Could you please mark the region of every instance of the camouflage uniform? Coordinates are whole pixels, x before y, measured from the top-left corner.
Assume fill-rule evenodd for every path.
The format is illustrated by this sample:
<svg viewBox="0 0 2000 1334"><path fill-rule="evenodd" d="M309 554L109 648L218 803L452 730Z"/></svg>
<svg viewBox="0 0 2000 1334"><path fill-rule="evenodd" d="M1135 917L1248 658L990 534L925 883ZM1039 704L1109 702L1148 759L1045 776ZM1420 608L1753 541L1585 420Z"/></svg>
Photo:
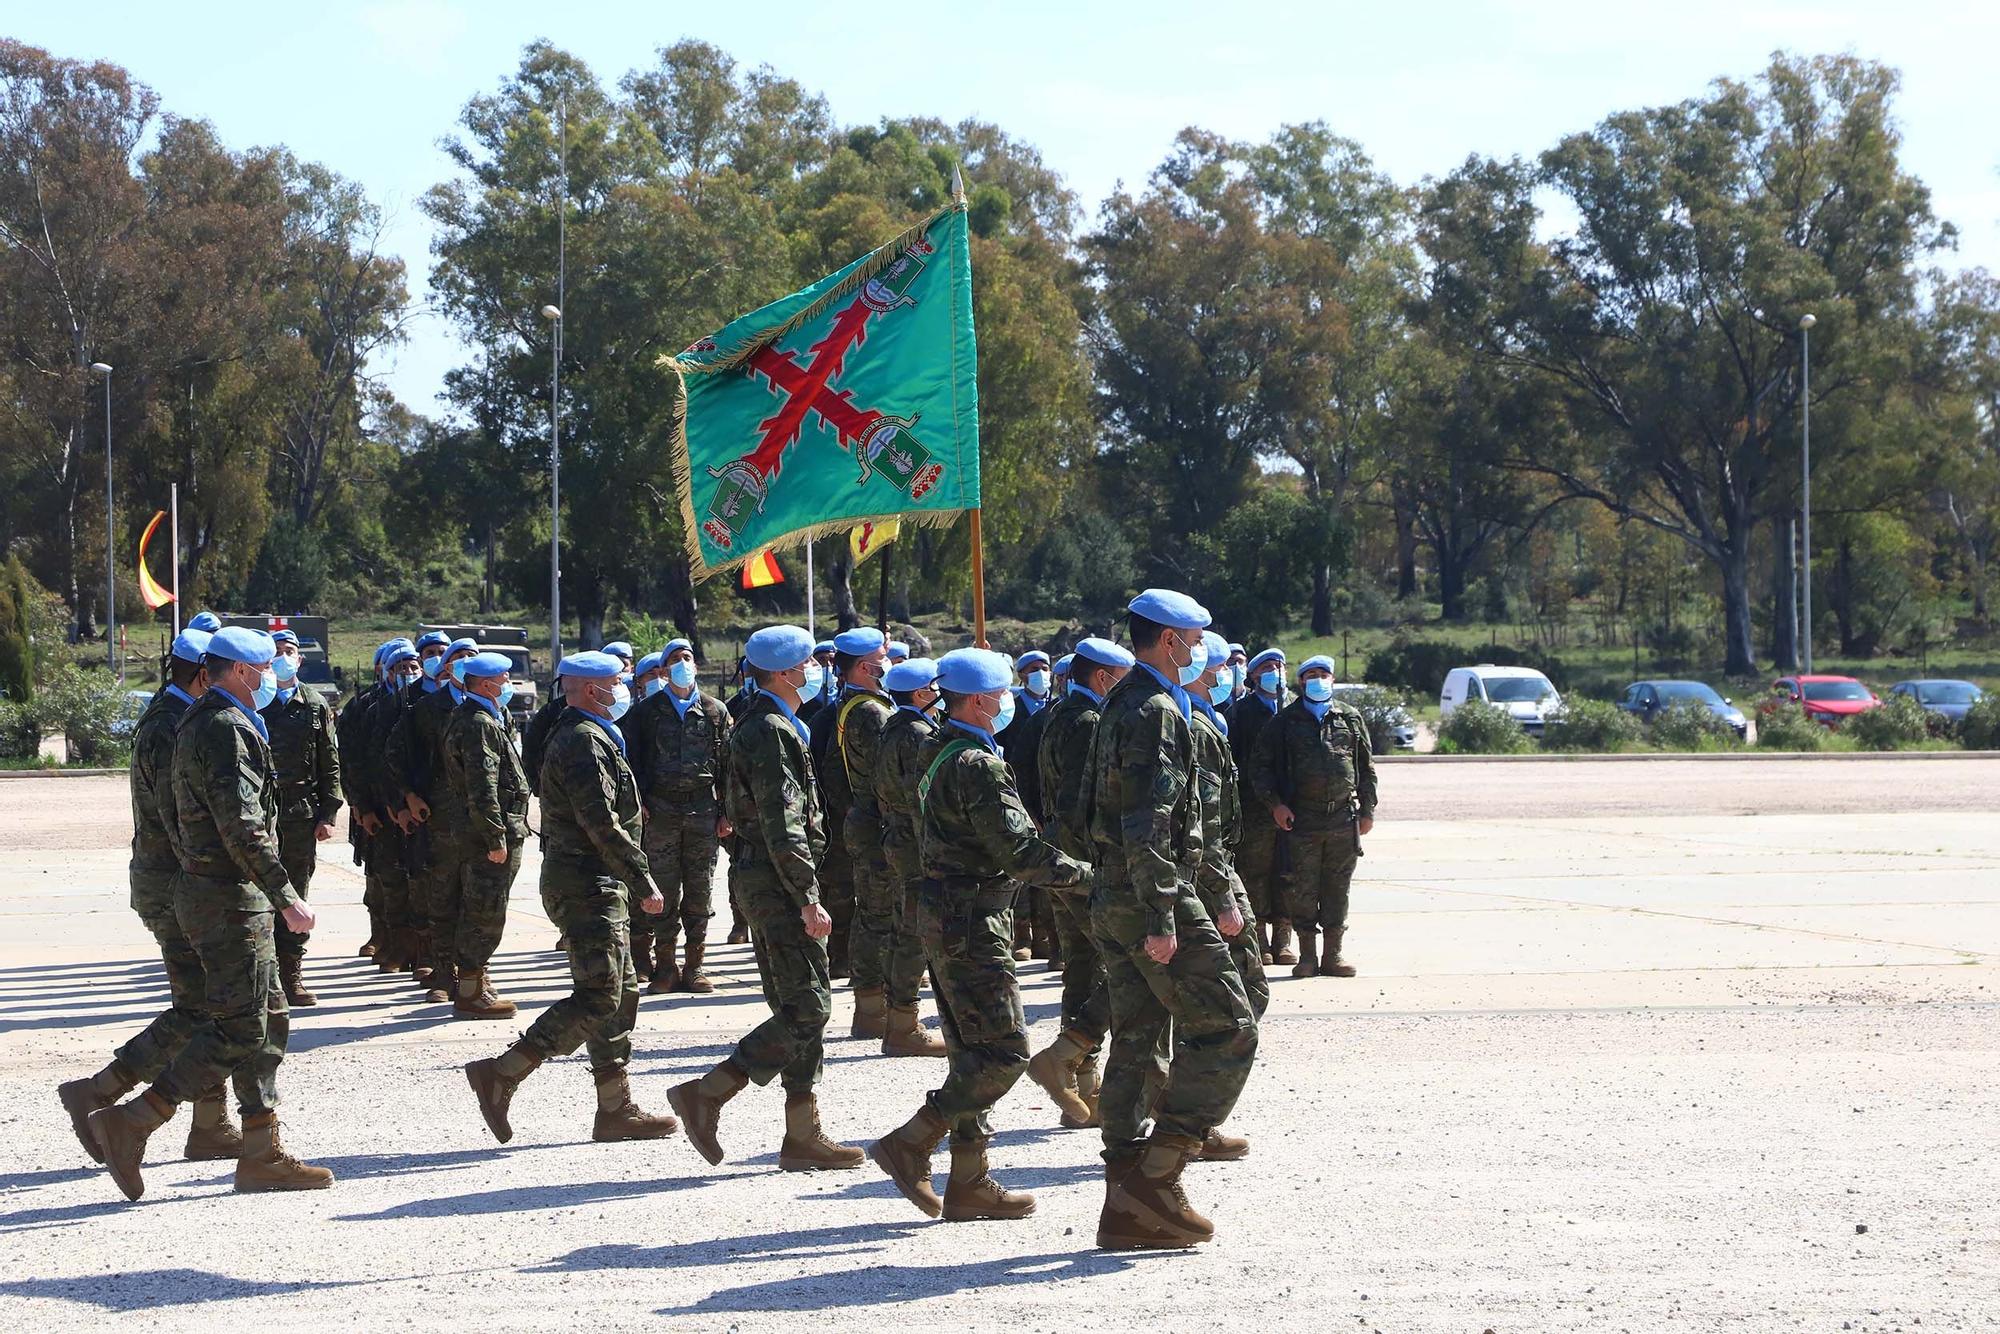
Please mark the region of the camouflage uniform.
<svg viewBox="0 0 2000 1334"><path fill-rule="evenodd" d="M1225 907L1233 905L1243 918L1243 928L1234 936L1223 937L1239 973L1256 1016L1261 1020L1269 1004L1270 989L1262 961L1257 919L1245 887L1232 862L1242 825L1239 779L1228 742L1228 725L1210 708L1196 702L1189 719L1195 745L1197 791L1202 815L1202 856L1195 880L1195 888L1211 918L1219 921Z"/></svg>
<svg viewBox="0 0 2000 1334"><path fill-rule="evenodd" d="M1328 703L1319 718L1302 697L1284 708L1260 734L1250 778L1262 824L1273 824L1269 812L1280 803L1291 808L1296 822L1287 837L1291 867L1284 880L1286 914L1303 930L1322 930L1336 938L1344 932L1351 880L1360 852L1357 818L1372 817L1376 802L1376 784L1367 726L1358 711L1338 702Z"/></svg>
<svg viewBox="0 0 2000 1334"><path fill-rule="evenodd" d="M510 726L497 706L491 708L479 697L468 694L447 720L443 741L446 799L458 804L450 819L460 833L460 883L454 934L438 942L439 955L460 970L484 970L500 943L504 932L509 896L520 867L522 847L528 834L527 816L529 796L525 772L513 745ZM486 855L494 850L507 853L506 861L495 864Z"/></svg>
<svg viewBox="0 0 2000 1334"><path fill-rule="evenodd" d="M523 1042L543 1056L565 1055L585 1044L593 1072L618 1071L628 1063L640 992L629 944L630 890L643 894L651 882L642 843L638 785L625 759L623 739L616 726L571 707L563 712L548 736L541 781L543 851L541 894L545 912L563 934L574 990L542 1013L524 1035Z"/></svg>
<svg viewBox="0 0 2000 1334"><path fill-rule="evenodd" d="M458 816L462 803L446 792L442 734L463 693L447 683L428 691L420 681L412 690L411 701L389 733L383 767L391 804L404 807L413 793L429 808L430 816L409 835L410 897L424 905L434 963L449 965L450 956L443 943L456 937L463 856Z"/></svg>
<svg viewBox="0 0 2000 1334"><path fill-rule="evenodd" d="M1044 804L1040 789L1039 747L1057 700L1047 699L1030 712L1029 697L1024 691L1017 696L1017 715L996 739L1004 757L1013 769L1021 802L1042 829L1041 819ZM1016 947L1032 947L1037 957L1050 957L1056 935L1054 900L1059 896L1038 886L1024 886L1016 907Z"/></svg>
<svg viewBox="0 0 2000 1334"><path fill-rule="evenodd" d="M788 1093L810 1093L821 1075L824 1031L831 1009L828 945L807 935L800 910L823 899L815 869L826 856L827 837L807 747L781 703L760 691L731 734L724 783L724 807L733 829L729 850L731 889L748 913L761 983L772 1015L738 1042L731 1059L760 1086L779 1076Z"/></svg>
<svg viewBox="0 0 2000 1334"><path fill-rule="evenodd" d="M361 823L362 812L373 812L374 806L358 790L360 750L364 740L363 724L379 693L379 685L371 685L356 692L341 708L336 718L337 751L345 795L348 801L348 834L354 864L364 869L364 902L370 922L369 945L378 950L387 942L389 924L384 911L382 881L373 864L373 842Z"/></svg>
<svg viewBox="0 0 2000 1334"><path fill-rule="evenodd" d="M417 891L411 872L412 842L390 817L391 808L400 809L400 798L388 774L385 760L389 739L409 706L412 691L420 691L421 686L383 688L370 706L360 735L359 764L346 771L350 801L359 808L365 791L370 808L382 822L377 834L371 840L371 869L380 876L385 920L398 933L397 952L406 953L418 948L418 938L429 929L429 904ZM417 960L405 957L396 960L406 965Z"/></svg>
<svg viewBox="0 0 2000 1334"><path fill-rule="evenodd" d="M521 757L531 792L539 795L542 765L545 757L548 741L557 720L567 706L559 680L552 685L550 698L544 702L530 718L522 732Z"/></svg>
<svg viewBox="0 0 2000 1334"><path fill-rule="evenodd" d="M185 715L176 734L171 774L182 872L175 885L175 917L201 963L205 981L204 1019L153 1087L153 1092L173 1103L188 1101L231 1077L245 1117L276 1110L276 1075L288 1043L289 1011L279 980L272 915L301 900L289 883L280 855L277 830L278 804L272 755L257 718L220 690L211 690Z"/></svg>
<svg viewBox="0 0 2000 1334"><path fill-rule="evenodd" d="M279 805L278 824L281 858L292 887L302 899L307 897L317 861L316 826L333 822L343 803L340 765L333 712L314 690L295 684L289 699L280 697L260 713L269 735ZM275 922L276 947L280 958L298 959L304 956L309 936L292 932L282 921Z"/></svg>
<svg viewBox="0 0 2000 1334"><path fill-rule="evenodd" d="M922 967L911 951L897 951L894 930L896 886L883 845L883 820L875 789L875 774L882 732L897 708L886 694L854 688L836 709L835 742L849 800L842 813L842 832L852 870L855 901L848 950L854 990L885 990L889 959L893 952L905 966ZM897 979L899 989L914 996L919 978L907 976Z"/></svg>
<svg viewBox="0 0 2000 1334"><path fill-rule="evenodd" d="M928 714L909 706L899 706L883 729L878 744L873 788L881 817L881 845L893 891L893 938L884 973L887 1004L897 1008L914 1008L919 1002L926 947L916 900L924 871L919 851L917 787L925 768L918 755L925 741L938 731L938 725Z"/></svg>
<svg viewBox="0 0 2000 1334"><path fill-rule="evenodd" d="M1280 890L1279 853L1280 833L1269 818L1268 809L1255 795L1251 777L1256 764L1256 743L1281 708L1263 695L1252 694L1237 702L1229 713L1229 744L1240 779L1240 803L1249 814L1237 852L1236 867L1260 921L1270 924L1286 918Z"/></svg>
<svg viewBox="0 0 2000 1334"><path fill-rule="evenodd" d="M1082 882L1090 870L1040 838L1015 788L1012 771L985 736L948 723L922 742L917 759L925 774L919 781L919 844L924 876L918 900L927 957L934 980L950 1065L944 1083L927 1097L930 1106L950 1127L954 1143L983 1142L992 1135L988 1112L1026 1070L1029 1054L1027 1027L1013 959L1013 915L1018 883L1066 887Z"/></svg>
<svg viewBox="0 0 2000 1334"><path fill-rule="evenodd" d="M1100 1106L1106 1149L1115 1153L1139 1142L1150 1110L1155 1142L1198 1142L1227 1116L1244 1086L1257 1045L1258 1026L1241 977L1192 883L1202 855L1193 734L1178 693L1142 662L1107 695L1091 753L1090 829L1099 872L1091 900L1093 930L1106 963L1112 1022ZM1164 966L1144 952L1147 935L1176 935L1178 950Z"/></svg>
<svg viewBox="0 0 2000 1334"><path fill-rule="evenodd" d="M682 711L670 686L645 699L628 714L623 727L630 741L632 764L645 807L644 847L667 906L655 923L635 914L631 931L635 965L658 978L674 969L677 936L684 929L691 956L705 947L718 851L717 822L721 814L720 779L726 764L731 722L724 702L696 689Z"/></svg>
<svg viewBox="0 0 2000 1334"><path fill-rule="evenodd" d="M1044 828L1053 842L1069 856L1084 861L1092 851L1088 817L1091 782L1089 750L1100 720L1101 703L1084 690L1073 690L1047 712L1037 759ZM1088 1039L1092 1050L1101 1043L1110 1025L1104 961L1091 930L1089 898L1076 893L1051 893L1062 964L1062 1029Z"/></svg>
<svg viewBox="0 0 2000 1334"><path fill-rule="evenodd" d="M855 866L849 854L843 827L826 839L814 872L821 903L833 921L833 929L825 943L833 976L847 976L850 962L850 927L856 908ZM819 810L842 817L853 802L845 764L840 755L836 727L842 710L838 705L821 708L808 725L811 768L816 777Z"/></svg>

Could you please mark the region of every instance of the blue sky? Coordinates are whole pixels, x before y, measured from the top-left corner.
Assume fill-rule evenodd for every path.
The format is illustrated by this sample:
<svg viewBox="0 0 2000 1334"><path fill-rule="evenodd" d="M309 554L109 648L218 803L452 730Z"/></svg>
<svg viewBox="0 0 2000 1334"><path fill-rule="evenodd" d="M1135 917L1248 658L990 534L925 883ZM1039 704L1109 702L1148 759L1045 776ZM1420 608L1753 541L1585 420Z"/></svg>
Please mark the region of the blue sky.
<svg viewBox="0 0 2000 1334"><path fill-rule="evenodd" d="M1119 181L1140 184L1180 128L1197 123L1238 138L1262 137L1282 123L1320 118L1362 143L1383 168L1406 182L1450 169L1468 154L1531 154L1612 111L1695 96L1716 76L1751 77L1774 49L1854 52L1900 68L1904 162L1931 186L1939 212L1962 230L1956 263L2000 269L2000 85L1991 64L2000 43L2000 4L1684 0L1674 5L1558 0L1314 4L1021 2L1012 5L732 4L518 3L513 0L384 0L306 5L105 1L20 9L7 19L6 33L68 57L112 59L155 88L169 111L210 120L233 147L280 142L361 182L393 215L386 247L405 258L422 296L430 233L415 200L450 169L439 147L468 96L493 88L529 41L544 36L587 60L607 84L683 36L713 41L746 65L766 64L826 95L842 123L911 114L992 120L1037 146L1082 198L1088 216ZM409 405L427 413L459 350L443 320L423 314L386 374Z"/></svg>

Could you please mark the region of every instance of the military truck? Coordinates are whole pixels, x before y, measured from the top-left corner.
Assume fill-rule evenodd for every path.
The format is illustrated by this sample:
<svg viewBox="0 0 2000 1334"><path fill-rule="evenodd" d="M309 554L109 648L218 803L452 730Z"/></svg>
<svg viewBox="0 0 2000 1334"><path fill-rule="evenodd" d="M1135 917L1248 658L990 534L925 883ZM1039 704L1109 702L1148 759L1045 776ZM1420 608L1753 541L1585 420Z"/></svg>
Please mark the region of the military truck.
<svg viewBox="0 0 2000 1334"><path fill-rule="evenodd" d="M452 640L471 638L477 643L480 651L501 653L510 659L509 680L514 688L509 707L516 728L523 726L538 706L539 694L529 652L528 632L523 628L492 625L466 624L427 624L419 627L418 634L440 631Z"/></svg>
<svg viewBox="0 0 2000 1334"><path fill-rule="evenodd" d="M224 627L237 626L272 633L285 629L291 630L299 640L300 658L298 678L301 684L315 691L331 708L339 709L340 675L331 664L328 648L329 621L327 617L299 614L268 613L264 614L217 613Z"/></svg>

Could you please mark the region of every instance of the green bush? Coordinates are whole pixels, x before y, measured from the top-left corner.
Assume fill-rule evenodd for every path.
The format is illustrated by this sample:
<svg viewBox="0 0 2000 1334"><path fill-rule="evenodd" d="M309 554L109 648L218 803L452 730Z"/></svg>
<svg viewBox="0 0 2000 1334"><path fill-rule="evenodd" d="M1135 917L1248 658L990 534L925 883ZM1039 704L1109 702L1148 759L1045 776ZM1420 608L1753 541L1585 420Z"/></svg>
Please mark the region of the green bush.
<svg viewBox="0 0 2000 1334"><path fill-rule="evenodd" d="M1615 753L1637 744L1642 739L1643 729L1637 719L1614 704L1571 696L1564 700L1560 708L1546 719L1542 740L1545 747L1551 750L1600 753Z"/></svg>
<svg viewBox="0 0 2000 1334"><path fill-rule="evenodd" d="M1880 751L1917 748L1930 740L1929 715L1923 707L1908 695L1890 694L1880 706L1855 716L1845 723L1842 730L1862 749Z"/></svg>
<svg viewBox="0 0 2000 1334"><path fill-rule="evenodd" d="M1786 701L1758 711L1757 742L1758 748L1788 751L1818 751L1830 748L1831 738L1828 729L1808 717L1801 706L1794 702Z"/></svg>
<svg viewBox="0 0 2000 1334"><path fill-rule="evenodd" d="M1697 752L1732 748L1740 742L1735 730L1708 706L1693 700L1679 700L1655 714L1650 727L1650 740L1664 750Z"/></svg>
<svg viewBox="0 0 2000 1334"><path fill-rule="evenodd" d="M110 674L66 664L45 675L39 684L32 708L42 733L61 732L82 763L89 764L110 763L119 748L111 729L121 714L125 688Z"/></svg>
<svg viewBox="0 0 2000 1334"><path fill-rule="evenodd" d="M40 735L33 704L11 699L0 699L0 759L23 759L33 757L38 751Z"/></svg>
<svg viewBox="0 0 2000 1334"><path fill-rule="evenodd" d="M1380 686L1370 685L1363 689L1340 694L1340 701L1358 711L1368 726L1371 748L1378 754L1394 749L1394 743L1389 731L1399 713L1409 713L1408 701L1398 693Z"/></svg>
<svg viewBox="0 0 2000 1334"><path fill-rule="evenodd" d="M1522 728L1504 708L1481 701L1470 701L1457 707L1439 726L1437 752L1445 754L1510 754L1525 753L1533 749L1533 744Z"/></svg>
<svg viewBox="0 0 2000 1334"><path fill-rule="evenodd" d="M1958 726L1958 734L1962 742L1970 750L2000 750L2000 693L1988 693L1972 705Z"/></svg>

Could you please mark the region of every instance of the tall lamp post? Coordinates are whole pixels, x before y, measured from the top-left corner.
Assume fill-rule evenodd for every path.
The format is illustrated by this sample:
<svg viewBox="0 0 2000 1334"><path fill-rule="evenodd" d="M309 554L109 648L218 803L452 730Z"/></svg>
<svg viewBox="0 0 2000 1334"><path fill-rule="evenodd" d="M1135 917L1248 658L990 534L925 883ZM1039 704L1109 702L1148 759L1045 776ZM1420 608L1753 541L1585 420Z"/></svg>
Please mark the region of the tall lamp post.
<svg viewBox="0 0 2000 1334"><path fill-rule="evenodd" d="M559 372L562 331L562 310L554 305L545 305L540 312L551 324L551 592L551 622L550 664L552 674L561 660L560 548L559 435Z"/></svg>
<svg viewBox="0 0 2000 1334"><path fill-rule="evenodd" d="M1811 496L1810 409L1810 330L1816 323L1816 317L1809 312L1801 316L1798 323L1802 342L1801 360L1802 370L1802 517L1801 540L1803 573L1801 591L1801 647L1804 673L1813 672L1813 629L1811 575Z"/></svg>
<svg viewBox="0 0 2000 1334"><path fill-rule="evenodd" d="M107 592L106 617L107 667L115 674L117 670L116 642L115 581L112 455L111 391L112 365L97 361L89 369L104 380L104 420L106 475L106 513L107 535L106 560Z"/></svg>

